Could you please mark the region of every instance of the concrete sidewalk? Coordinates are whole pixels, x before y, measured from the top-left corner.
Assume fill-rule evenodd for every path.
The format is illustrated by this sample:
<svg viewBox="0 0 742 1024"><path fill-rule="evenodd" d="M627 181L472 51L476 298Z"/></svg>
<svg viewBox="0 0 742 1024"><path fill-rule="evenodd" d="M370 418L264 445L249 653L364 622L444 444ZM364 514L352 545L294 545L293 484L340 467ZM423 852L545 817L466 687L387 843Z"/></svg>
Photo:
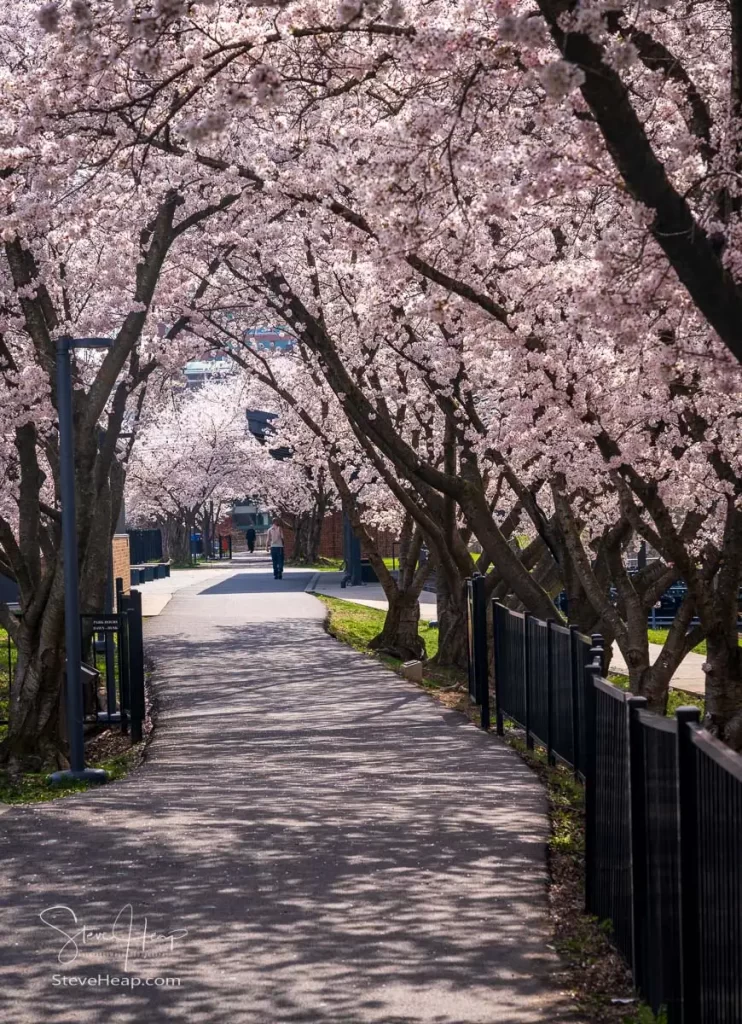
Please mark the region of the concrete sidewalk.
<svg viewBox="0 0 742 1024"><path fill-rule="evenodd" d="M360 586L341 588L340 583L344 573L340 572L324 573L315 573L310 581L309 588L313 592L378 609L387 609L388 603L381 585L377 583L365 584ZM429 621L437 619L436 595L423 591L420 597L420 615L422 620Z"/></svg>
<svg viewBox="0 0 742 1024"><path fill-rule="evenodd" d="M705 656L691 652L683 660L676 671L671 682L671 687L704 696L706 678L702 667L706 660ZM612 671L628 675L628 669L626 661L614 642L610 667ZM663 650L662 646L657 644L649 644L650 661L653 665Z"/></svg>
<svg viewBox="0 0 742 1024"><path fill-rule="evenodd" d="M0 1018L8 1024L346 1024L548 1024L567 1019L568 1002L553 985L546 896L547 801L537 779L512 751L380 665L332 640L323 630L324 606L304 591L310 577L297 571L276 582L269 573L247 569L177 591L163 612L146 624L149 651L157 658L158 723L144 767L122 782L49 804L14 807L2 818Z"/></svg>

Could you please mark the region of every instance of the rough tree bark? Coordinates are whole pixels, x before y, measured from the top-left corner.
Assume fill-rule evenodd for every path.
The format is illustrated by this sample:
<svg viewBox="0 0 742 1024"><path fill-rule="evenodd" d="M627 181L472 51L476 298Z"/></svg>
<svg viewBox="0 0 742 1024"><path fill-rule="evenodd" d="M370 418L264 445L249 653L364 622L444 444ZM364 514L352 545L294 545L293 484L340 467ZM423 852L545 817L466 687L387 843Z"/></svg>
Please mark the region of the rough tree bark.
<svg viewBox="0 0 742 1024"><path fill-rule="evenodd" d="M400 537L399 571L395 586L388 585L384 588L388 603L388 609L382 631L369 644L370 648L390 653L404 661L425 659L427 653L423 639L419 636L420 608L419 598L429 571L418 563L422 541L421 531L415 528L411 516L404 519ZM385 567L375 542L373 549L373 560L367 539L366 548L371 564L378 563Z"/></svg>

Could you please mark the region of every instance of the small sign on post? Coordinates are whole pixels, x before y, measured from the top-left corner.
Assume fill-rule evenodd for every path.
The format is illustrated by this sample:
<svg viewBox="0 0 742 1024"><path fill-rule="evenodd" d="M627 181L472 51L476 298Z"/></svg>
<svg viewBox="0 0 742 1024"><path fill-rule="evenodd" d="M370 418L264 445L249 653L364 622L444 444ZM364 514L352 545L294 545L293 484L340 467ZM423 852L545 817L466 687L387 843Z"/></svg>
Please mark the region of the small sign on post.
<svg viewBox="0 0 742 1024"><path fill-rule="evenodd" d="M118 615L101 615L92 617L92 633L113 633L118 632L120 625L120 619Z"/></svg>

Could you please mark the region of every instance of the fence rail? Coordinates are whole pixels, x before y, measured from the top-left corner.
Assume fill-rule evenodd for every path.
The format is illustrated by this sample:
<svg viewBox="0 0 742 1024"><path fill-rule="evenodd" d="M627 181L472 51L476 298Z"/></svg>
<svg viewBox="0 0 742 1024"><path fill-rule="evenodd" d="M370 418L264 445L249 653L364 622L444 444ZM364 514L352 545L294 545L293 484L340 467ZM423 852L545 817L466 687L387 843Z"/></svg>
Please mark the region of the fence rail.
<svg viewBox="0 0 742 1024"><path fill-rule="evenodd" d="M495 721L500 734L506 717L525 729L527 742L543 744L550 758L568 764L585 783L585 886L587 911L611 925L614 942L630 964L637 989L656 1014L664 1008L669 1024L740 1024L742 1020L742 758L701 728L698 708L681 708L673 719L648 713L645 699L636 697L600 678L602 641L556 623L542 621L492 602ZM489 702L487 647L486 607L483 581L469 586L470 656L470 696Z"/></svg>
<svg viewBox="0 0 742 1024"><path fill-rule="evenodd" d="M132 744L141 741L145 716L145 678L141 595L136 590L125 596L122 579L116 579L118 614L84 613L80 616L82 648L90 659L83 669L92 669L91 700L86 703L85 719L89 723L120 724L122 732L131 734ZM0 630L0 740L11 721L11 695L18 651L6 630Z"/></svg>

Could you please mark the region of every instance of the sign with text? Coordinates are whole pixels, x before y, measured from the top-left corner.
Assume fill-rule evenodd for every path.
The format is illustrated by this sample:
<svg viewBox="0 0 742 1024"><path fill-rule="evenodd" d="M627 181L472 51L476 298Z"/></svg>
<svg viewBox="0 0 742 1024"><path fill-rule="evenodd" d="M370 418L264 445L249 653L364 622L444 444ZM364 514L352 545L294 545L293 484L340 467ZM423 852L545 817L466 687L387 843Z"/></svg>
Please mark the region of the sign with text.
<svg viewBox="0 0 742 1024"><path fill-rule="evenodd" d="M92 617L92 631L95 633L109 633L118 632L120 625L120 620L118 615L98 615Z"/></svg>

